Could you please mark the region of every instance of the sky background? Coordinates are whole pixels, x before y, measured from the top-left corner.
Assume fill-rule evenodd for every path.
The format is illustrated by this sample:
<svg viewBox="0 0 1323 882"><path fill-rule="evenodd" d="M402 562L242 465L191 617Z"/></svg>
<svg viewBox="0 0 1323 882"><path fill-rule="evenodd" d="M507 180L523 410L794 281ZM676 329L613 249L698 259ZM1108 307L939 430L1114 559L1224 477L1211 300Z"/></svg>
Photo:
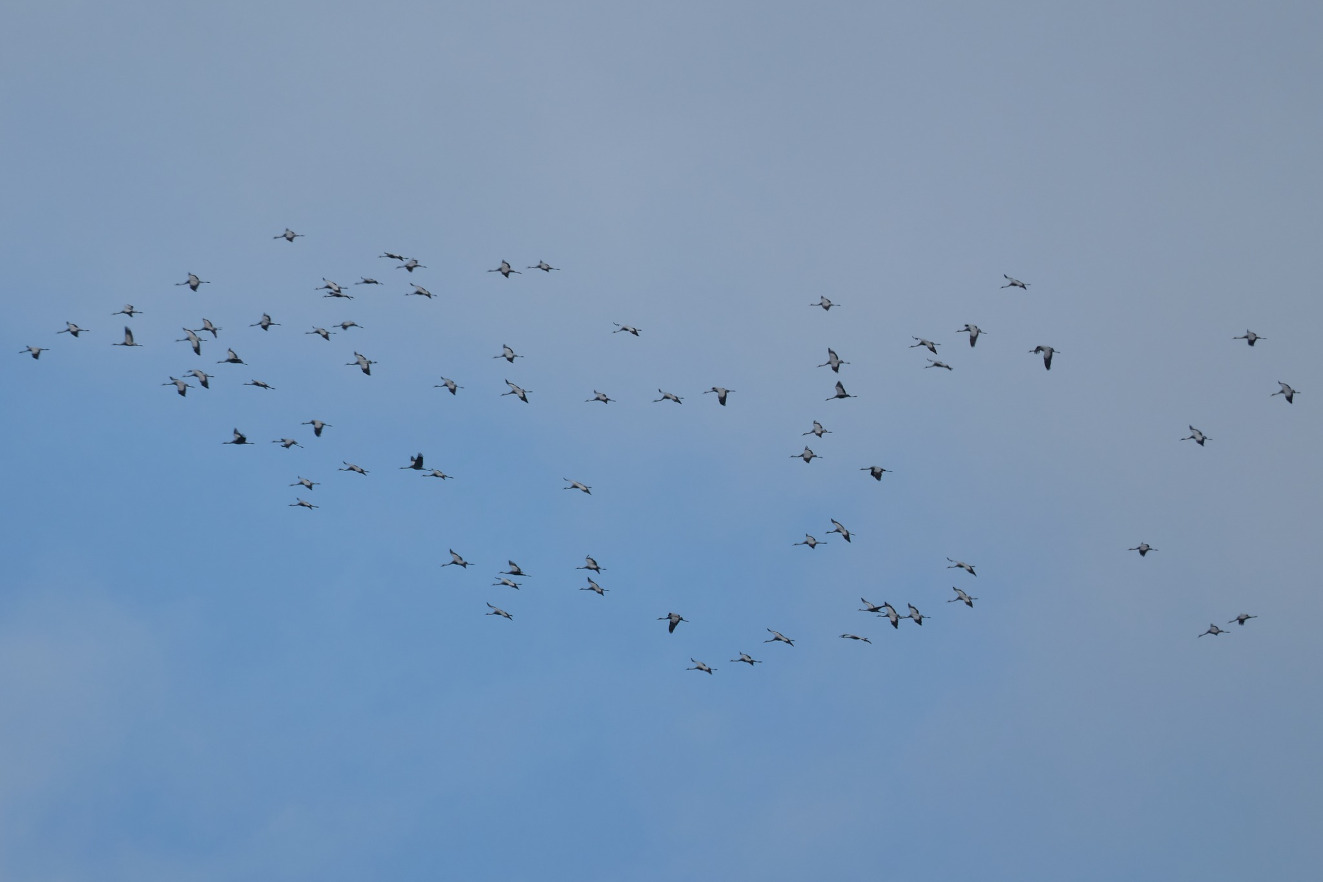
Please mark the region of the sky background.
<svg viewBox="0 0 1323 882"><path fill-rule="evenodd" d="M671 3L55 3L0 12L0 233L9 353L0 374L6 549L0 621L0 877L19 880L439 879L1312 879L1320 862L1318 500L1323 382L1316 354L1323 8L1311 3L909 4ZM859 613L860 596L932 615L921 627ZM197 358L178 337L207 317L222 329ZM215 378L181 398L164 382L196 366ZM511 558L531 574L519 591L490 585ZM1218 639L1195 635L1244 611L1260 617ZM453 481L397 473L418 452ZM585 554L601 562L604 598L583 590ZM933 339L953 371L930 370L914 336ZM560 272L487 273L504 258L520 269L545 259ZM347 319L363 325L324 341L305 332ZM379 278L335 301L315 287ZM129 302L139 348L117 347ZM417 257L427 268L403 273L382 251ZM955 585L979 598L973 609L947 602ZM528 404L503 396L506 378L530 390ZM1293 406L1272 395L1281 380L1301 390ZM356 350L375 360L370 378L348 364ZM857 398L826 402L838 377ZM1058 348L1050 373L1030 349ZM248 364L217 366L228 345ZM830 374L827 347L851 363ZM222 447L238 427L254 444ZM807 439L822 460L794 460ZM442 568L454 548L473 565ZM764 646L771 627L796 641ZM815 418L833 434L803 438ZM971 350L963 324L986 330Z"/></svg>

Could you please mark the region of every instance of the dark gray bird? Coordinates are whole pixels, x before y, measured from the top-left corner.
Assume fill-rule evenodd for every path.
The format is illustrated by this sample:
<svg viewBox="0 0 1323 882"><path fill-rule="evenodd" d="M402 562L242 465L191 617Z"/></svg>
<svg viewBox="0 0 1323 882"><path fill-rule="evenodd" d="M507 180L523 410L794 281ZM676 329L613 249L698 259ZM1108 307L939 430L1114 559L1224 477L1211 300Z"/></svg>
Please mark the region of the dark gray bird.
<svg viewBox="0 0 1323 882"><path fill-rule="evenodd" d="M860 641L871 644L871 640L869 638L849 633L844 633L839 636L843 639L849 639L857 641Z"/></svg>
<svg viewBox="0 0 1323 882"><path fill-rule="evenodd" d="M859 397L848 393L847 393L841 382L838 380L835 384L835 394L827 399L825 400L829 401L837 399L842 399L854 397Z"/></svg>
<svg viewBox="0 0 1323 882"><path fill-rule="evenodd" d="M1030 354L1042 354L1045 369L1050 371L1053 356L1056 351L1053 347L1044 345L1038 345L1034 350L1030 350Z"/></svg>
<svg viewBox="0 0 1323 882"><path fill-rule="evenodd" d="M262 316L260 321L249 326L259 327L264 331L268 330L272 325L279 326L280 323L275 323L269 315L264 313Z"/></svg>
<svg viewBox="0 0 1323 882"><path fill-rule="evenodd" d="M140 310L136 310L132 304L127 304L119 311L112 314L112 318L115 315L124 315L131 318L138 314L142 314Z"/></svg>
<svg viewBox="0 0 1323 882"><path fill-rule="evenodd" d="M265 382L260 380L255 379L243 384L245 385L249 385L266 390L274 391L275 387L271 386Z"/></svg>
<svg viewBox="0 0 1323 882"><path fill-rule="evenodd" d="M863 611L871 613L882 613L886 607L873 604L865 599L861 597L861 602L865 605L859 611Z"/></svg>
<svg viewBox="0 0 1323 882"><path fill-rule="evenodd" d="M402 268L411 273L418 268L428 268L424 265L422 265L415 259L410 258L397 267L395 268Z"/></svg>
<svg viewBox="0 0 1323 882"><path fill-rule="evenodd" d="M438 469L433 469L424 475L426 477L431 477L438 478L443 480L453 478L451 476Z"/></svg>
<svg viewBox="0 0 1323 882"><path fill-rule="evenodd" d="M351 328L357 327L362 329L362 326L353 321L343 321L336 325L342 329L342 331L347 331Z"/></svg>
<svg viewBox="0 0 1323 882"><path fill-rule="evenodd" d="M1228 633L1214 624L1210 623L1209 629L1197 636L1199 637L1211 635L1216 637L1224 633Z"/></svg>
<svg viewBox="0 0 1323 882"><path fill-rule="evenodd" d="M373 278L367 277L360 277L360 281L353 283L356 285L379 285L383 283Z"/></svg>
<svg viewBox="0 0 1323 882"><path fill-rule="evenodd" d="M298 234L287 227L282 234L273 237L273 239L284 239L288 242L293 242L295 238L304 237L303 234Z"/></svg>
<svg viewBox="0 0 1323 882"><path fill-rule="evenodd" d="M510 264L506 261L502 259L500 266L494 269L488 270L488 272L500 272L506 279L511 274L521 274L520 271L513 270Z"/></svg>
<svg viewBox="0 0 1323 882"><path fill-rule="evenodd" d="M1181 439L1182 440L1195 440L1200 447L1204 446L1206 441L1212 439L1191 425L1189 427L1192 434Z"/></svg>
<svg viewBox="0 0 1323 882"><path fill-rule="evenodd" d="M379 258L385 258L394 259L400 261L405 261L409 259L402 255L390 252L386 252L379 256Z"/></svg>
<svg viewBox="0 0 1323 882"><path fill-rule="evenodd" d="M233 437L231 441L223 442L225 444L243 445L252 443L247 440L247 438L236 427L233 431Z"/></svg>
<svg viewBox="0 0 1323 882"><path fill-rule="evenodd" d="M289 449L295 446L303 447L296 439L288 438L283 438L281 439L272 441L272 443L277 443L281 445L283 449Z"/></svg>
<svg viewBox="0 0 1323 882"><path fill-rule="evenodd" d="M975 346L977 340L981 333L985 333L976 325L967 323L958 332L969 334L969 341L971 348Z"/></svg>
<svg viewBox="0 0 1323 882"><path fill-rule="evenodd" d="M324 277L325 284L314 289L315 290L327 290L329 293L324 297L344 297L350 299L349 295L345 294L342 288L339 284Z"/></svg>
<svg viewBox="0 0 1323 882"><path fill-rule="evenodd" d="M901 617L892 605L887 602L883 602L881 615L889 620L894 629L898 629L898 624Z"/></svg>
<svg viewBox="0 0 1323 882"><path fill-rule="evenodd" d="M528 574L524 572L520 566L510 559L508 562L509 570L503 572L502 575L510 575L520 577L528 577Z"/></svg>
<svg viewBox="0 0 1323 882"><path fill-rule="evenodd" d="M202 280L196 275L191 272L187 274L187 278L184 282L178 283L174 286L188 286L192 291L196 292L201 284L208 284L211 282Z"/></svg>
<svg viewBox="0 0 1323 882"><path fill-rule="evenodd" d="M1145 556L1150 551L1155 551L1157 550L1145 542L1141 542L1138 546L1126 550L1137 551L1141 557Z"/></svg>
<svg viewBox="0 0 1323 882"><path fill-rule="evenodd" d="M417 471L421 471L424 467L424 455L420 452L412 457L409 465L399 468L404 469L409 469Z"/></svg>
<svg viewBox="0 0 1323 882"><path fill-rule="evenodd" d="M851 364L847 361L844 361L839 358L833 349L828 348L828 360L817 367L825 366L829 366L833 372L838 373L841 365L846 364Z"/></svg>
<svg viewBox="0 0 1323 882"><path fill-rule="evenodd" d="M657 620L666 620L669 622L668 627L668 633L673 633L679 623L689 621L678 614L671 612Z"/></svg>
<svg viewBox="0 0 1323 882"><path fill-rule="evenodd" d="M216 326L208 319L204 317L202 320L202 327L197 332L206 331L212 333L214 339L218 338L217 332L222 329Z"/></svg>
<svg viewBox="0 0 1323 882"><path fill-rule="evenodd" d="M883 474L889 471L891 471L879 466L862 467L861 470L869 472L874 479L880 482Z"/></svg>
<svg viewBox="0 0 1323 882"><path fill-rule="evenodd" d="M1280 390L1271 394L1270 398L1277 395L1283 395L1287 403L1293 403L1293 398L1297 391L1286 383L1279 381Z"/></svg>
<svg viewBox="0 0 1323 882"><path fill-rule="evenodd" d="M1027 291L1028 285L1008 275L1004 274L1004 277L1009 283L1000 287L1004 288L1013 287L1018 287Z"/></svg>
<svg viewBox="0 0 1323 882"><path fill-rule="evenodd" d="M1242 626L1250 619L1255 618L1258 616L1245 613L1242 613L1233 619L1228 621L1228 625L1233 622L1241 626Z"/></svg>
<svg viewBox="0 0 1323 882"><path fill-rule="evenodd" d="M227 349L227 357L217 362L217 363L246 364L235 352L233 349Z"/></svg>
<svg viewBox="0 0 1323 882"><path fill-rule="evenodd" d="M592 398L585 400L587 404L593 402L610 403L616 400L611 399L604 393L594 390L594 395Z"/></svg>
<svg viewBox="0 0 1323 882"><path fill-rule="evenodd" d="M1248 329L1246 333L1247 334L1232 338L1234 340L1245 339L1250 347L1254 346L1257 341L1262 339L1266 339Z"/></svg>

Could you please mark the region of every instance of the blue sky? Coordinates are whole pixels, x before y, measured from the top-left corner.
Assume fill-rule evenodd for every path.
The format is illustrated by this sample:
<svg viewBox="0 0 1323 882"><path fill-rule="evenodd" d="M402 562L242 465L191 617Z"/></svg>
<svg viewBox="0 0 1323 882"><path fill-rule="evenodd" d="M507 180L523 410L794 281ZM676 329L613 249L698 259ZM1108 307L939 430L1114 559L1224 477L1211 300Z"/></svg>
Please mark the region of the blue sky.
<svg viewBox="0 0 1323 882"><path fill-rule="evenodd" d="M1309 4L936 5L642 4L126 4L54 3L7 12L0 33L0 144L9 168L1 204L11 356L0 376L9 543L0 611L0 874L11 879L726 878L1308 879L1319 863L1316 545L1320 376L1315 345L1321 11ZM897 629L858 610L860 596L932 615ZM196 357L178 338L206 317L223 329ZM215 376L182 399L165 382L195 366ZM519 591L490 585L511 558L531 574ZM1195 635L1243 611L1260 617L1216 640ZM930 370L913 337L932 338L953 371ZM585 554L601 562L604 598L583 590ZM453 481L401 471L417 451ZM487 273L504 258L520 269L545 259L560 272ZM322 340L305 332L349 319L362 325ZM323 278L348 286L354 301L323 299ZM427 269L401 272L383 251L417 257ZM119 348L127 302L139 348ZM830 346L849 362L838 376L821 366ZM972 350L957 329L970 321L987 332ZM955 584L979 598L973 609L948 602ZM348 364L357 350L377 362L369 378ZM506 378L530 390L528 405L504 396ZM657 618L673 610L689 619L671 635ZM1271 395L1281 380L1301 391L1293 405ZM195 294L177 285L191 271L210 281ZM976 564L978 577L947 569L947 556ZM838 377L857 398L827 402ZM1050 373L1030 349L1058 348ZM442 569L453 547L473 565ZM255 444L222 447L237 427ZM231 346L248 365L216 365ZM796 641L763 646L771 627ZM822 460L796 461L806 440Z"/></svg>

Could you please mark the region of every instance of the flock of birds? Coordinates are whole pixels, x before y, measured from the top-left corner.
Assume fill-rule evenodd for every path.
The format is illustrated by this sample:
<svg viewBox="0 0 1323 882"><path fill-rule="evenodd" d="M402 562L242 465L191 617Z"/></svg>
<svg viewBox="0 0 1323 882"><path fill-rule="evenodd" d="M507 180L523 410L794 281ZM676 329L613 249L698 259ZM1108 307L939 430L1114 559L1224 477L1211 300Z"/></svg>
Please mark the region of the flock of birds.
<svg viewBox="0 0 1323 882"><path fill-rule="evenodd" d="M890 602L875 604L862 597L859 611L887 620L895 630L904 618L921 627L926 617L913 603L907 603L907 614L902 616ZM181 398L194 388L210 389L215 375L194 367L178 377L171 375L161 385L173 388ZM174 342L186 342L195 356L202 356L204 342L216 342L222 329L204 317L197 328L182 327L184 336ZM520 580L530 575L511 559L506 570L498 572L492 586L519 590ZM424 453L419 452L398 468L425 476L445 480L452 477L440 469L426 467ZM604 570L590 554L578 569L588 571L587 584L579 588L604 597L608 590L593 579ZM379 256L396 262L394 268L411 274L427 267L414 258L387 251ZM340 284L327 278L313 290L325 291L324 298L351 300L355 297ZM354 349L352 361L344 363L371 377L371 367L378 363ZM837 374L851 362L843 360L834 349L828 348L826 361L819 365ZM528 403L532 390L505 379L508 390L500 394ZM1042 357L1044 369L1051 371L1056 348L1040 344L1028 352ZM972 609L977 598L958 586L951 586L956 595L945 602L960 603ZM913 347L937 357L940 343L916 335ZM715 395L717 404L725 408L734 390L714 385L703 393ZM184 281L175 284L195 292L210 282L189 271ZM967 335L971 349L985 332L975 324L967 323L956 332ZM761 642L795 647L795 640L772 628L766 629L771 636ZM77 323L67 321L64 329L56 332L76 339L91 332ZM667 623L668 634L689 620L674 611L658 618ZM223 444L239 446L254 444L237 426ZM504 343L500 352L491 357L512 364L523 356ZM853 533L839 521L831 519L832 528L825 532L835 534L849 544ZM826 401L854 398L839 378ZM949 568L957 570L976 578L975 565L948 557ZM802 451L789 456L809 464L822 457L805 443ZM319 438L333 425L315 418L300 424L312 427L313 436ZM250 325L264 332L281 325L266 313ZM498 266L487 271L506 277L523 274L503 259ZM1201 447L1212 438L1192 425L1183 440L1193 440ZM290 485L310 493L321 483L300 475ZM129 325L123 327L123 339L113 343L117 346L140 347ZM471 564L458 552L449 549L451 560L441 565L467 569ZM580 481L565 477L566 489L591 495L592 487ZM683 404L684 397L658 388L660 396L652 402ZM234 349L227 347L225 356L216 364L247 365ZM316 326L302 333L328 341L335 332L326 327ZM514 614L487 601L488 615L513 621ZM811 428L802 435L821 439L831 432L815 419ZM455 396L463 387L451 378L443 377L437 386ZM1291 405L1297 392L1289 384L1279 381L1280 389L1271 396L1281 395ZM876 464L860 468L878 482L890 470ZM345 460L338 470L365 476L370 472L356 463ZM764 663L741 650L730 662L747 664L751 667ZM610 404L617 400L596 389L584 402ZM827 542L807 533L803 540L791 544L812 549ZM131 319L143 313L130 303L111 315ZM298 494L288 506L312 510L320 507ZM285 437L270 440L285 449L304 446L297 438ZM691 656L691 669L712 675L717 669ZM288 228L272 238L290 243L304 236ZM1265 338L1250 330L1232 340L1244 340L1252 347ZM48 347L29 345L19 352L38 360ZM1018 288L1027 292L1030 285L1006 274L1004 288ZM434 297L426 288L411 281L408 296ZM639 337L642 329L617 322L615 332ZM273 392L276 387L255 377L242 384ZM926 368L953 370L952 366L936 358L928 358ZM1145 542L1129 549L1143 557L1157 549ZM871 638L845 631L839 638L871 644ZM343 333L362 326L351 320L331 325ZM1242 626L1257 616L1241 613L1226 623ZM541 261L524 269L557 272L561 269ZM363 275L354 286L380 286L382 281ZM1212 623L1198 637L1230 633ZM824 296L811 305L827 311L837 305ZM196 380L196 387L185 378Z"/></svg>

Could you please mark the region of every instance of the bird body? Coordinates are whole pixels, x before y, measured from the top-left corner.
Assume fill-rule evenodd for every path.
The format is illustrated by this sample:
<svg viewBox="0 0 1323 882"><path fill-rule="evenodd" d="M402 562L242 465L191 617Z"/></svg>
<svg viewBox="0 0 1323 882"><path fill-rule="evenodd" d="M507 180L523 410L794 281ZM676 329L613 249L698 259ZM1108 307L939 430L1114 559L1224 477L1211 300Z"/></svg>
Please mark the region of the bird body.
<svg viewBox="0 0 1323 882"><path fill-rule="evenodd" d="M586 556L585 558L586 564L575 568L589 570L599 574L605 569L600 567L592 556Z"/></svg>
<svg viewBox="0 0 1323 882"><path fill-rule="evenodd" d="M664 620L668 621L668 633L673 633L678 625L680 623L689 621L678 614L671 612L657 620Z"/></svg>
<svg viewBox="0 0 1323 882"><path fill-rule="evenodd" d="M442 567L447 566L456 565L466 569L470 564L461 557L460 555L452 549L448 549L452 559L448 562L441 565Z"/></svg>
<svg viewBox="0 0 1323 882"><path fill-rule="evenodd" d="M830 519L833 526L833 528L827 532L834 532L840 534L847 543L851 541L852 533L838 521L834 519Z"/></svg>
<svg viewBox="0 0 1323 882"><path fill-rule="evenodd" d="M233 437L231 441L223 442L224 444L243 445L251 443L247 439L245 435L240 432L236 427L233 431Z"/></svg>
<svg viewBox="0 0 1323 882"><path fill-rule="evenodd" d="M1194 440L1200 447L1204 446L1206 441L1212 439L1191 425L1187 428L1189 428L1192 434L1181 439L1182 440Z"/></svg>
<svg viewBox="0 0 1323 882"><path fill-rule="evenodd" d="M768 628L766 630L774 636L764 641L766 643L777 642L781 642L793 647L795 642L791 639L786 637L778 631Z"/></svg>
<svg viewBox="0 0 1323 882"><path fill-rule="evenodd" d="M172 377L171 376L168 382L161 385L169 386L173 385L176 389L177 393L182 397L186 396L187 389L192 387L183 380Z"/></svg>
<svg viewBox="0 0 1323 882"><path fill-rule="evenodd" d="M1276 392L1272 393L1271 397L1278 395L1283 395L1287 403L1293 403L1293 399L1296 392L1291 386L1284 382L1278 381L1280 389Z"/></svg>
<svg viewBox="0 0 1323 882"><path fill-rule="evenodd" d="M458 386L453 379L442 377L442 383L433 387L436 388L445 388L453 395L457 394L457 388L464 388Z"/></svg>
<svg viewBox="0 0 1323 882"><path fill-rule="evenodd" d="M1056 351L1053 347L1044 345L1038 345L1034 350L1030 350L1030 354L1042 354L1045 369L1050 371L1053 356Z"/></svg>
<svg viewBox="0 0 1323 882"><path fill-rule="evenodd" d="M29 354L34 360L39 358L42 351L50 351L45 347L27 346L24 350L20 350L18 354Z"/></svg>
<svg viewBox="0 0 1323 882"><path fill-rule="evenodd" d="M682 404L684 399L672 393L663 391L659 388L658 390L662 397L653 401L657 403L665 401L671 401L678 404Z"/></svg>
<svg viewBox="0 0 1323 882"><path fill-rule="evenodd" d="M704 392L704 394L713 393L717 395L717 400L721 406L725 406L727 402L727 396L734 390L730 390L723 387L715 386Z"/></svg>
<svg viewBox="0 0 1323 882"><path fill-rule="evenodd" d="M127 326L124 327L124 338L122 342L111 344L118 346L124 346L129 347L140 346L142 345L135 342L132 330Z"/></svg>
<svg viewBox="0 0 1323 882"><path fill-rule="evenodd" d="M938 354L937 349L938 344L933 341L923 338L911 337L917 341L916 343L911 345L909 348L917 348L922 347L927 349L934 355Z"/></svg>
<svg viewBox="0 0 1323 882"><path fill-rule="evenodd" d="M1233 340L1244 339L1246 340L1249 346L1253 347L1258 340L1265 339L1251 330L1247 330L1245 335L1234 337Z"/></svg>
<svg viewBox="0 0 1323 882"><path fill-rule="evenodd" d="M283 438L272 442L273 443L277 443L281 445L283 449L289 449L295 446L303 447L296 439L288 438Z"/></svg>
<svg viewBox="0 0 1323 882"><path fill-rule="evenodd" d="M803 541L792 543L792 546L804 545L814 550L819 544L828 544L819 540L807 533Z"/></svg>
<svg viewBox="0 0 1323 882"><path fill-rule="evenodd" d="M303 237L303 234L298 234L288 228L286 228L283 233L273 237L273 239L284 239L288 242L293 242L295 238Z"/></svg>
<svg viewBox="0 0 1323 882"><path fill-rule="evenodd" d="M365 356L355 351L354 353L355 361L350 363L346 363L346 366L352 366L357 365L366 376L371 374L370 368L372 364L376 364L377 362L369 359Z"/></svg>
<svg viewBox="0 0 1323 882"><path fill-rule="evenodd" d="M260 328L265 331L274 325L278 326L280 324L274 322L269 314L264 313L259 321L249 326L261 327Z"/></svg>
<svg viewBox="0 0 1323 882"><path fill-rule="evenodd" d="M834 395L825 400L829 401L854 397L857 397L846 392L842 382L838 381L835 384L835 391Z"/></svg>
<svg viewBox="0 0 1323 882"><path fill-rule="evenodd" d="M969 333L969 343L972 349L975 345L980 334L985 333L976 325L967 323L959 332L965 333Z"/></svg>
<svg viewBox="0 0 1323 882"><path fill-rule="evenodd" d="M245 385L249 385L266 390L274 391L274 387L263 381L255 379L243 384Z"/></svg>
<svg viewBox="0 0 1323 882"><path fill-rule="evenodd" d="M1141 542L1138 546L1126 550L1137 551L1141 557L1145 556L1150 551L1155 551L1157 550L1145 542Z"/></svg>
<svg viewBox="0 0 1323 882"><path fill-rule="evenodd" d="M185 338L180 338L175 342L189 342L191 347L197 356L201 356L201 342L200 338L194 330L186 328L182 328L186 336Z"/></svg>
<svg viewBox="0 0 1323 882"><path fill-rule="evenodd" d="M301 498L296 497L296 503L291 503L289 507L303 507L311 510L320 507L306 501Z"/></svg>
<svg viewBox="0 0 1323 882"><path fill-rule="evenodd" d="M825 296L821 296L819 302L808 304L811 306L819 306L825 311L829 311L833 306L837 305Z"/></svg>
<svg viewBox="0 0 1323 882"><path fill-rule="evenodd" d="M879 466L862 467L860 470L868 471L875 480L880 482L883 474L889 471L891 471Z"/></svg>
<svg viewBox="0 0 1323 882"><path fill-rule="evenodd" d="M789 456L792 458L801 458L805 463L809 463L813 458L822 458L813 452L809 447L805 446L802 453Z"/></svg>
<svg viewBox="0 0 1323 882"><path fill-rule="evenodd" d="M586 590L594 592L603 597L607 590L594 581L591 577L587 577L588 585L580 587L580 590Z"/></svg>
<svg viewBox="0 0 1323 882"><path fill-rule="evenodd" d="M187 278L184 282L176 283L176 286L188 286L192 292L197 292L201 284L207 284L211 282L202 280L196 275L191 272L187 274Z"/></svg>
<svg viewBox="0 0 1323 882"><path fill-rule="evenodd" d="M1255 618L1258 616L1245 613L1242 613L1233 619L1228 621L1228 624L1234 622L1241 626L1242 626L1250 619Z"/></svg>
<svg viewBox="0 0 1323 882"><path fill-rule="evenodd" d="M640 335L640 329L633 326L616 323L612 323L616 325L617 330L612 332L613 333L625 332L637 337Z"/></svg>
<svg viewBox="0 0 1323 882"><path fill-rule="evenodd" d="M187 372L198 380L201 387L205 389L209 389L209 380L212 376L198 369L192 369Z"/></svg>
<svg viewBox="0 0 1323 882"><path fill-rule="evenodd" d="M961 561L957 561L948 557L947 556L948 561L951 561L951 565L946 568L959 568L967 571L970 575L975 576L977 575L974 569L974 566Z"/></svg>
<svg viewBox="0 0 1323 882"><path fill-rule="evenodd" d="M513 395L526 404L528 401L527 395L531 390L527 390L513 383L506 379L505 382L511 388L506 393L502 393L502 396L507 395Z"/></svg>
<svg viewBox="0 0 1323 882"><path fill-rule="evenodd" d="M801 435L813 435L816 437L821 438L825 434L831 433L830 430L826 430L819 421L814 420L811 429Z"/></svg>
<svg viewBox="0 0 1323 882"><path fill-rule="evenodd" d="M843 639L849 639L857 641L860 641L871 644L871 639L850 633L844 633L839 636Z"/></svg>
<svg viewBox="0 0 1323 882"><path fill-rule="evenodd" d="M502 617L512 621L512 615L508 612L500 608L493 605L488 602L487 606L491 608L491 612L484 615L494 615Z"/></svg>
<svg viewBox="0 0 1323 882"><path fill-rule="evenodd" d="M579 490L586 494L591 495L591 488L588 486L578 481L573 481L565 477L565 480L570 485L562 489L569 490Z"/></svg>
<svg viewBox="0 0 1323 882"><path fill-rule="evenodd" d="M1215 637L1227 632L1214 624L1210 623L1209 629L1197 636L1200 637L1210 635L1215 636Z"/></svg>
<svg viewBox="0 0 1323 882"><path fill-rule="evenodd" d="M66 329L57 332L57 334L67 333L76 338L82 333L87 330L72 322L66 322Z"/></svg>
<svg viewBox="0 0 1323 882"><path fill-rule="evenodd" d="M310 425L313 427L314 435L317 437L321 437L324 428L331 426L318 419L315 419L301 423L303 425Z"/></svg>
<svg viewBox="0 0 1323 882"><path fill-rule="evenodd" d="M1002 288L1017 287L1027 291L1028 285L1008 275L1004 274L1004 278L1008 280L1008 284L1001 286Z"/></svg>
<svg viewBox="0 0 1323 882"><path fill-rule="evenodd" d="M976 597L972 597L960 588L953 586L953 590L956 592L957 596L947 601L948 602L962 602L966 605L971 608L973 607L973 601L979 599Z"/></svg>
<svg viewBox="0 0 1323 882"><path fill-rule="evenodd" d="M594 390L594 394L592 398L586 400L587 403L595 402L608 403L615 401L614 399L611 399L604 393Z"/></svg>
<svg viewBox="0 0 1323 882"><path fill-rule="evenodd" d="M739 652L739 658L729 660L732 662L738 662L745 663L751 666L762 662L753 658L745 652Z"/></svg>
<svg viewBox="0 0 1323 882"><path fill-rule="evenodd" d="M921 626L925 616L912 604L907 604L909 611L909 618Z"/></svg>
<svg viewBox="0 0 1323 882"><path fill-rule="evenodd" d="M487 271L490 272L498 272L508 279L510 274L523 274L519 271L513 270L510 264L506 261L502 260L499 267Z"/></svg>
<svg viewBox="0 0 1323 882"><path fill-rule="evenodd" d="M828 348L828 360L817 367L825 366L829 366L834 373L839 373L839 369L841 365L850 363L840 359L833 349Z"/></svg>
<svg viewBox="0 0 1323 882"><path fill-rule="evenodd" d="M525 268L535 268L545 272L549 272L554 270L558 271L559 269L548 264L544 261L539 261L539 263L535 265L527 267Z"/></svg>
<svg viewBox="0 0 1323 882"><path fill-rule="evenodd" d="M424 455L420 452L411 458L411 461L409 465L399 468L420 471L424 468Z"/></svg>
<svg viewBox="0 0 1323 882"><path fill-rule="evenodd" d="M695 670L712 674L715 670L706 664L691 657L691 662L694 662L694 667L688 668L686 670Z"/></svg>
<svg viewBox="0 0 1323 882"><path fill-rule="evenodd" d="M223 359L216 363L246 364L237 354L233 349L227 349L227 356Z"/></svg>
<svg viewBox="0 0 1323 882"><path fill-rule="evenodd" d="M367 475L368 471L357 465L346 461L342 461L345 467L338 470L357 473L361 475Z"/></svg>
<svg viewBox="0 0 1323 882"><path fill-rule="evenodd" d="M925 365L925 369L930 368L934 368L945 369L949 371L954 369L948 364L940 360L928 359L929 363Z"/></svg>

